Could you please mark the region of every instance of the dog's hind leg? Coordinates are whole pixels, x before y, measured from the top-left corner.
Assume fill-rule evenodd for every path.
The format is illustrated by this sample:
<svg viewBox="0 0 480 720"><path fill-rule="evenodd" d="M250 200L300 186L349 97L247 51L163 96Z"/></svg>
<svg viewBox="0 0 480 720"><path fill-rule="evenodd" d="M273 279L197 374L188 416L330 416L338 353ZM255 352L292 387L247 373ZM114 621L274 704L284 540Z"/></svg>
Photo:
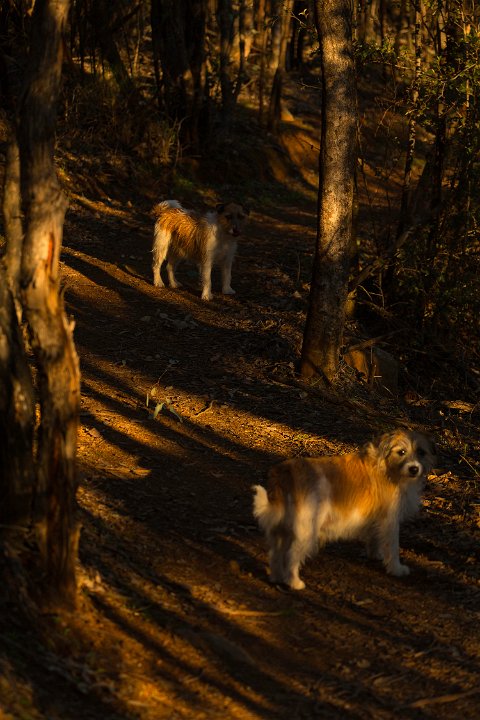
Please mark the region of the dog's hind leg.
<svg viewBox="0 0 480 720"><path fill-rule="evenodd" d="M270 582L282 584L283 583L287 583L286 570L286 553L291 542L291 538L287 539L283 534L272 533L268 539L270 548L269 553L269 558L270 572L269 576Z"/></svg>
<svg viewBox="0 0 480 720"><path fill-rule="evenodd" d="M296 538L291 544L287 552L285 560L285 578L284 582L291 588L297 590L305 589L305 583L300 579L299 572L301 566L308 553L309 543L305 543L305 541Z"/></svg>
<svg viewBox="0 0 480 720"><path fill-rule="evenodd" d="M175 256L168 254L167 257L167 266L166 266L169 282L169 286L174 289L181 288L182 284L176 279L175 272L176 268L178 264L178 260Z"/></svg>
<svg viewBox="0 0 480 720"><path fill-rule="evenodd" d="M306 497L296 506L293 519L293 539L286 554L286 568L285 572L286 582L292 589L300 590L305 588L305 583L299 578L299 570L305 559L308 555L312 555L316 550L318 546L318 536L317 531L318 521L318 499L315 493Z"/></svg>
<svg viewBox="0 0 480 720"><path fill-rule="evenodd" d="M155 228L154 236L152 268L153 272L153 284L157 287L164 287L164 284L161 278L161 268L167 255L170 238L170 233L165 231L157 224Z"/></svg>

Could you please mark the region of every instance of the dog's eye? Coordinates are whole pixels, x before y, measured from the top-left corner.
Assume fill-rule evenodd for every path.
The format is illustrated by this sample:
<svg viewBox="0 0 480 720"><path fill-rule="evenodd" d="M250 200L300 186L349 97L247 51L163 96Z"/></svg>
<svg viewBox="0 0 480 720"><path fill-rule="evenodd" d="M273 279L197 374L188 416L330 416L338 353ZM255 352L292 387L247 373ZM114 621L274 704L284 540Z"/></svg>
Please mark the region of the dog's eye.
<svg viewBox="0 0 480 720"><path fill-rule="evenodd" d="M422 458L426 456L427 453L426 452L423 448L419 448L418 447L417 452L418 457Z"/></svg>
<svg viewBox="0 0 480 720"><path fill-rule="evenodd" d="M402 448L397 451L397 454L402 457L406 455L406 450Z"/></svg>

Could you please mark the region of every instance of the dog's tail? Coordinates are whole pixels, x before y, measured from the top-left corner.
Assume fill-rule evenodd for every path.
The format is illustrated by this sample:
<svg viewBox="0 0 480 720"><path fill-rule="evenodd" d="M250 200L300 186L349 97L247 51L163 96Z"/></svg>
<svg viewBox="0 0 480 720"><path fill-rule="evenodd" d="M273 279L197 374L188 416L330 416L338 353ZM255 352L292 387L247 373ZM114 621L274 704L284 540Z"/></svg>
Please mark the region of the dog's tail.
<svg viewBox="0 0 480 720"><path fill-rule="evenodd" d="M154 217L159 217L164 212L169 209L184 210L183 206L176 200L172 199L170 200L166 200L161 202L157 204L153 207L151 212Z"/></svg>
<svg viewBox="0 0 480 720"><path fill-rule="evenodd" d="M260 527L264 532L269 533L281 523L285 514L285 506L282 504L274 504L269 501L267 490L262 486L256 485L252 487L254 493L253 506L253 513L258 522Z"/></svg>

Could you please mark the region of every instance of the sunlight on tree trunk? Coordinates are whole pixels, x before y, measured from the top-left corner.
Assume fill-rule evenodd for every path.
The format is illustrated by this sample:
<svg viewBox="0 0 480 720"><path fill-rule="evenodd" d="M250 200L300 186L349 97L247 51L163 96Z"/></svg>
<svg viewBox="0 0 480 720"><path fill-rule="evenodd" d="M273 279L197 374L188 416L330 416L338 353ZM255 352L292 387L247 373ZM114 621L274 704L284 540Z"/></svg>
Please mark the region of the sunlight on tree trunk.
<svg viewBox="0 0 480 720"><path fill-rule="evenodd" d="M12 142L7 180L12 206L4 205L7 237L6 265L9 273L9 292L3 291L2 306L0 369L7 382L7 396L1 399L2 408L9 409L13 418L1 454L9 456L4 480L9 498L21 493L33 496L33 517L42 565L42 600L47 604L74 604L76 592L75 569L79 533L75 514L76 472L76 449L80 394L79 364L72 337L72 325L66 317L60 288L59 259L67 201L59 185L54 166L55 126L62 65L62 38L69 8L69 0L37 0L32 17L30 50L19 107L18 122L19 173L15 173L15 142ZM25 359L26 353L13 306L13 296L19 288L18 300L27 326L36 369L39 414L36 442L31 439L34 415L30 377ZM23 204L23 243L19 253L18 213L13 198L20 196L19 179ZM22 443L14 440L14 425L24 428ZM17 522L19 518L9 515L5 523ZM35 470L29 476L25 469L26 463ZM35 483L33 488L25 488L26 481Z"/></svg>
<svg viewBox="0 0 480 720"><path fill-rule="evenodd" d="M344 325L352 228L354 177L356 162L356 95L352 41L351 4L346 0L319 0L315 4L315 20L319 38L322 70L322 116L318 208L317 240L307 319L302 347L301 374L305 377L322 376L329 382L333 381L337 372Z"/></svg>

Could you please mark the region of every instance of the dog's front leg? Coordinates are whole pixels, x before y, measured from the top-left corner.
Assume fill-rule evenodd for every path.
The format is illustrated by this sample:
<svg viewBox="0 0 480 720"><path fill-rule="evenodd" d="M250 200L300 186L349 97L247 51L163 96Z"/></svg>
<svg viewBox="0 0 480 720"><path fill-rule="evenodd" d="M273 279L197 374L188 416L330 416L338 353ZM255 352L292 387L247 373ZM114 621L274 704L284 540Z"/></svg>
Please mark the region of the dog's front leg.
<svg viewBox="0 0 480 720"><path fill-rule="evenodd" d="M201 274L202 294L202 300L208 301L212 300L213 297L211 289L211 278L213 262L211 258L207 257L203 262L200 269Z"/></svg>
<svg viewBox="0 0 480 720"><path fill-rule="evenodd" d="M234 255L234 251L230 251L226 256L222 265L222 293L224 294L231 295L235 294L235 290L231 286L231 279L232 267Z"/></svg>
<svg viewBox="0 0 480 720"><path fill-rule="evenodd" d="M410 573L410 569L405 565L400 562L399 531L400 525L398 508L392 508L389 514L380 530L379 539L380 549L384 564L388 574L398 577L406 576Z"/></svg>

